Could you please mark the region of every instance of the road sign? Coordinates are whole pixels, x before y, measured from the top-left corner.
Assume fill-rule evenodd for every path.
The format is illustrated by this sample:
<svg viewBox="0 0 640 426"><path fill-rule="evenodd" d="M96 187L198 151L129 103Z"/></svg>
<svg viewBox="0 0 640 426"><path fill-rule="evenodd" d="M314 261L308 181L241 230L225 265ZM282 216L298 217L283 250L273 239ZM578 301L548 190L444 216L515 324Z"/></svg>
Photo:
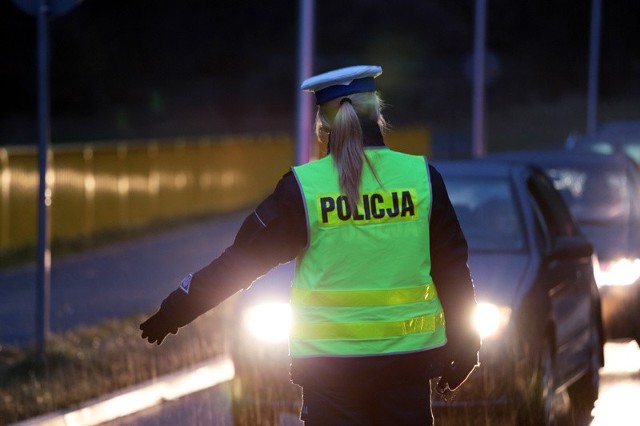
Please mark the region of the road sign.
<svg viewBox="0 0 640 426"><path fill-rule="evenodd" d="M47 13L51 16L59 16L64 14L81 2L83 0L49 0L46 2L48 8ZM24 12L33 16L37 16L40 10L40 0L12 0L15 5Z"/></svg>

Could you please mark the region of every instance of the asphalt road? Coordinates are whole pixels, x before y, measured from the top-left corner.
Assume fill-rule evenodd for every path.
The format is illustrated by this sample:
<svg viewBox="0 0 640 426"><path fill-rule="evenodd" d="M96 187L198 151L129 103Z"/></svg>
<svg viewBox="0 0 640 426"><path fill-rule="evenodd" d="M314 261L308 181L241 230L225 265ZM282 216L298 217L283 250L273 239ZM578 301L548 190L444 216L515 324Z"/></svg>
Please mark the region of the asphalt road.
<svg viewBox="0 0 640 426"><path fill-rule="evenodd" d="M54 256L52 260L50 292L50 330L54 333L60 333L81 325L97 324L109 319L120 318L156 309L167 294L178 286L181 280L186 274L207 264L231 244L247 212L218 217L126 242L121 242L80 254L66 256L59 259ZM34 263L20 267L0 269L0 344L25 344L36 340L37 305L36 300L36 267Z"/></svg>
<svg viewBox="0 0 640 426"><path fill-rule="evenodd" d="M172 401L168 401L143 411L101 424L101 426L140 426L185 425L195 426L199 425L222 426L233 426L233 421L231 416L230 387L229 383L222 384Z"/></svg>

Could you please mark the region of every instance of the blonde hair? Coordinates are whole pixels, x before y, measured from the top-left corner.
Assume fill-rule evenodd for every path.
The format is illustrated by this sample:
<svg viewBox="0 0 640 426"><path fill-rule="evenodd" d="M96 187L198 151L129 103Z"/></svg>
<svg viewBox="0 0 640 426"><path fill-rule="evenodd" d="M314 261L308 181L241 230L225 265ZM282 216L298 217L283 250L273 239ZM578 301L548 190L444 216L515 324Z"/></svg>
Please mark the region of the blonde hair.
<svg viewBox="0 0 640 426"><path fill-rule="evenodd" d="M341 192L345 194L351 212L355 212L360 195L359 190L364 160L378 179L374 169L363 149L363 134L360 119L367 119L377 122L382 133L386 130L387 124L381 113L382 101L376 92L361 92L331 100L319 106L316 118L316 135L320 142L330 143L330 151L339 174L339 184Z"/></svg>

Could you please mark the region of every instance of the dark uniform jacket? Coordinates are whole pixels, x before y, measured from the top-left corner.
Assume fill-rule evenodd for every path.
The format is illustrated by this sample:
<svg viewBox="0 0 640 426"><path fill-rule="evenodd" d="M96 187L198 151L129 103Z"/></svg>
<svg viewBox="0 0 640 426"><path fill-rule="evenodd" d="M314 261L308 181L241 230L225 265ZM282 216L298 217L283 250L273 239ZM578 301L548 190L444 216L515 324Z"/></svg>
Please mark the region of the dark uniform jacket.
<svg viewBox="0 0 640 426"><path fill-rule="evenodd" d="M441 174L430 164L429 171L432 189L432 208L430 220L431 260L431 273L444 309L448 343L442 348L415 353L383 356L292 359L291 371L292 381L303 386L366 386L406 383L421 381L440 375L440 364L454 354L476 354L480 345L479 335L470 329L469 315L475 304L474 290L467 262L467 245L449 198ZM162 302L161 313L178 327L183 326L243 288L247 288L257 279L278 265L292 261L307 245L308 234L301 190L292 172L288 172L281 179L273 192L245 219L232 245L198 273L202 279L192 281L188 295L178 288ZM365 146L382 146L383 139L376 123L363 123Z"/></svg>

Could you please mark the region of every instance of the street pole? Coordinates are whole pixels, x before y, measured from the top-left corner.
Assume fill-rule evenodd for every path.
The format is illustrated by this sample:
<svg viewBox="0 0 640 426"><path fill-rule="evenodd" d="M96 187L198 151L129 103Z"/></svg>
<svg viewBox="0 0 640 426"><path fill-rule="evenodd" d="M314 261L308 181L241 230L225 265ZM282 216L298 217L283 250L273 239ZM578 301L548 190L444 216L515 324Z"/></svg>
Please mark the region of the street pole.
<svg viewBox="0 0 640 426"><path fill-rule="evenodd" d="M49 36L48 31L49 7L48 0L39 0L39 7L37 17L37 55L38 77L38 166L39 170L38 225L37 284L36 329L38 354L44 359L49 332L50 302L50 278L51 262L50 239L50 219L51 193L49 174L49 167L51 159L50 144L49 68Z"/></svg>
<svg viewBox="0 0 640 426"><path fill-rule="evenodd" d="M312 129L313 97L310 93L304 92L300 89L301 83L312 74L313 68L315 20L314 14L315 4L315 0L299 0L298 37L298 65L296 87L296 126L295 149L295 164L300 165L308 162L310 158L310 150L311 146L310 139L313 133Z"/></svg>
<svg viewBox="0 0 640 426"><path fill-rule="evenodd" d="M485 69L486 29L486 0L476 0L475 13L475 26L474 45L473 68L473 89L472 112L472 154L474 158L483 157L486 153L486 147L484 123L484 115Z"/></svg>
<svg viewBox="0 0 640 426"><path fill-rule="evenodd" d="M599 61L601 18L601 0L592 0L591 15L590 43L589 50L588 82L587 95L587 116L586 131L587 135L592 135L596 132L597 122L598 90Z"/></svg>
<svg viewBox="0 0 640 426"><path fill-rule="evenodd" d="M62 15L70 10L83 0L13 0L14 4L24 12L36 18L37 32L36 60L37 64L37 105L38 149L38 167L39 175L37 233L36 309L35 315L36 323L36 349L40 357L44 360L50 329L50 285L51 257L50 242L51 238L50 221L50 210L52 199L51 177L49 171L52 158L52 153L50 147L50 91L49 72L50 58L49 35L49 18Z"/></svg>

